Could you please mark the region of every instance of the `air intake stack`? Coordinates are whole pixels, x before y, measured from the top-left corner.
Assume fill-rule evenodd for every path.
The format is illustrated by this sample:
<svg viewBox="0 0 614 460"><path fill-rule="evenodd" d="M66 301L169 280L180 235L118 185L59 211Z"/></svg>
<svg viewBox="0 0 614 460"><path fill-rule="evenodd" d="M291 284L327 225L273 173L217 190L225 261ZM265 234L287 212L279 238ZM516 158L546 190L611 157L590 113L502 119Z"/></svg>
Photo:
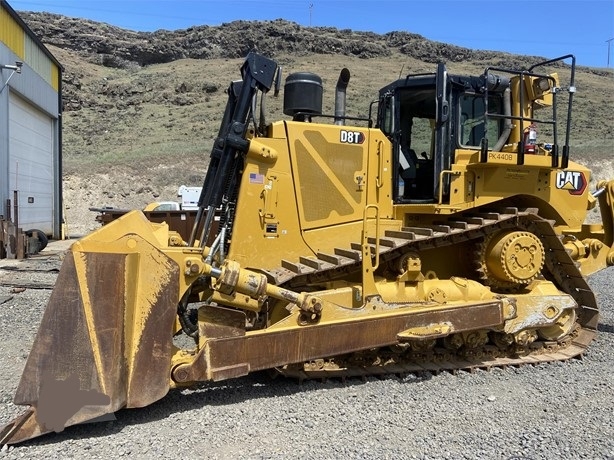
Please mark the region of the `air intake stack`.
<svg viewBox="0 0 614 460"><path fill-rule="evenodd" d="M292 116L295 121L309 121L311 115L320 115L322 112L322 107L323 91L322 80L318 75L308 72L298 72L289 75L286 79L284 87L284 114Z"/></svg>

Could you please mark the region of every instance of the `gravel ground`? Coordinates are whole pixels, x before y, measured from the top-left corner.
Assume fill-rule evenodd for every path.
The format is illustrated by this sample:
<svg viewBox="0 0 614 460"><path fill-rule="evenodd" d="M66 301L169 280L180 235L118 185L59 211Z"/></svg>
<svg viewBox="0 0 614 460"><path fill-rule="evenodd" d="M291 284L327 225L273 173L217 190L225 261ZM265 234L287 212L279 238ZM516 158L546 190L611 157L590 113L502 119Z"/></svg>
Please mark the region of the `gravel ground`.
<svg viewBox="0 0 614 460"><path fill-rule="evenodd" d="M583 359L562 363L468 373L411 375L403 379L395 378L357 380L344 383L338 381L297 383L284 378L270 379L266 374L257 374L227 382L204 384L193 390L172 391L162 400L146 408L119 411L116 415L117 420L71 427L61 433L44 436L14 447L5 447L0 453L1 459L36 458L46 459L131 457L136 458L361 458L576 459L614 459L614 383L612 361L614 354L614 295L611 289L614 267L591 276L590 283L598 296L602 311L600 333ZM43 284L52 284L62 252L55 254L53 243L46 258L18 262L0 261L0 423L5 423L23 411L11 402L50 290L28 288L23 291L7 285L32 276L32 272L12 271L9 266L39 268L35 275Z"/></svg>

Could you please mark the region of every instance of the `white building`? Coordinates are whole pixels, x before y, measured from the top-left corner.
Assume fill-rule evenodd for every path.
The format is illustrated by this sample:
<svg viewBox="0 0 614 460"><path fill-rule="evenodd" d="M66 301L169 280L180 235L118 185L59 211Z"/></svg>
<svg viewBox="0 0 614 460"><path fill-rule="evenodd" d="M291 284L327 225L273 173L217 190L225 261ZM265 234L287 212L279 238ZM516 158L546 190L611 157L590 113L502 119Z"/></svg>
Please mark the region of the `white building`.
<svg viewBox="0 0 614 460"><path fill-rule="evenodd" d="M5 0L0 0L0 216L11 216L24 231L36 229L55 239L61 238L62 220L61 153L61 93L62 67L49 51Z"/></svg>

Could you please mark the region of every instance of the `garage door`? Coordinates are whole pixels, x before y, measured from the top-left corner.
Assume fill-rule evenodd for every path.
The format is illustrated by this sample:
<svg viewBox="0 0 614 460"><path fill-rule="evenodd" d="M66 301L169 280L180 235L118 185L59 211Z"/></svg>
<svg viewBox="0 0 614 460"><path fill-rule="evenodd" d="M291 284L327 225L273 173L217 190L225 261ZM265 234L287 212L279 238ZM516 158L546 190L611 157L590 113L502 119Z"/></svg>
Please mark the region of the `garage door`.
<svg viewBox="0 0 614 460"><path fill-rule="evenodd" d="M54 195L53 180L53 119L15 94L10 94L9 103L9 196L12 201L14 189L18 191L19 217L19 226L25 230L38 229L48 234L53 234L53 199Z"/></svg>

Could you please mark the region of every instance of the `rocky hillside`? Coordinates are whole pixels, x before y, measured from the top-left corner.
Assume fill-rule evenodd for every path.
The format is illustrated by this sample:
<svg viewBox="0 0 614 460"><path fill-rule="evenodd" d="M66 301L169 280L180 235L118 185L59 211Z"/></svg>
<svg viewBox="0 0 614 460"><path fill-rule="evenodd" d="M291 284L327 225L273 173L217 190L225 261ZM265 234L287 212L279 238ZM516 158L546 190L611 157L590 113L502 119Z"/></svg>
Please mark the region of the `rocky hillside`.
<svg viewBox="0 0 614 460"><path fill-rule="evenodd" d="M499 53L480 51L430 41L419 35L405 32L392 32L384 35L325 27L306 28L295 23L282 20L260 22L238 21L214 27L200 26L178 31L135 32L92 21L46 13L20 13L31 28L49 44L78 53L82 57L94 63L112 67L126 68L134 65L143 66L165 63L188 58L197 59L242 58L252 49L269 56L287 53L297 56L317 54L355 56L363 59L389 57L397 51L422 61L434 63L442 60L447 62L480 61L487 59L500 59L508 64L519 56L513 57Z"/></svg>
<svg viewBox="0 0 614 460"><path fill-rule="evenodd" d="M392 32L384 35L325 27L309 28L283 20L259 22L238 21L214 27L200 26L177 31L136 32L97 22L52 14L20 12L21 16L64 66L63 83L64 108L63 127L63 150L65 174L65 198L68 210L68 222L79 222L88 206L138 207L157 199L174 199L179 184L200 185L206 169L212 141L217 132L226 101L225 89L230 81L238 78L242 59L251 49L273 58L284 68L284 75L308 69L322 76L325 88L324 111L332 112L334 86L341 68L348 67L353 75L348 90L348 115L366 116L378 89L402 74L433 71L435 63L443 60L452 72L480 74L486 66L525 68L543 58L468 49L428 40L419 35L406 32ZM578 90L572 127L574 151L586 158L612 156L614 137L612 74L605 69L581 68L576 74ZM271 119L282 118L281 98L269 98L267 105Z"/></svg>
<svg viewBox="0 0 614 460"><path fill-rule="evenodd" d="M545 58L470 49L429 40L419 35L406 32L391 32L384 35L325 27L303 27L296 23L283 20L267 21L237 21L216 26L200 26L175 31L137 32L93 21L47 13L21 12L22 17L45 44L70 52L84 61L96 65L110 68L136 70L143 67L188 59L240 59L252 50L271 57L287 54L297 57L313 55L344 56L365 59L387 58L398 59L397 55L406 56L425 63L471 63L495 66L525 67ZM76 69L68 64L65 81L67 96L67 110L80 108L74 105L74 97L83 89L75 78ZM609 71L602 69L584 69L596 75L607 76ZM204 85L204 92L213 92L215 87Z"/></svg>

